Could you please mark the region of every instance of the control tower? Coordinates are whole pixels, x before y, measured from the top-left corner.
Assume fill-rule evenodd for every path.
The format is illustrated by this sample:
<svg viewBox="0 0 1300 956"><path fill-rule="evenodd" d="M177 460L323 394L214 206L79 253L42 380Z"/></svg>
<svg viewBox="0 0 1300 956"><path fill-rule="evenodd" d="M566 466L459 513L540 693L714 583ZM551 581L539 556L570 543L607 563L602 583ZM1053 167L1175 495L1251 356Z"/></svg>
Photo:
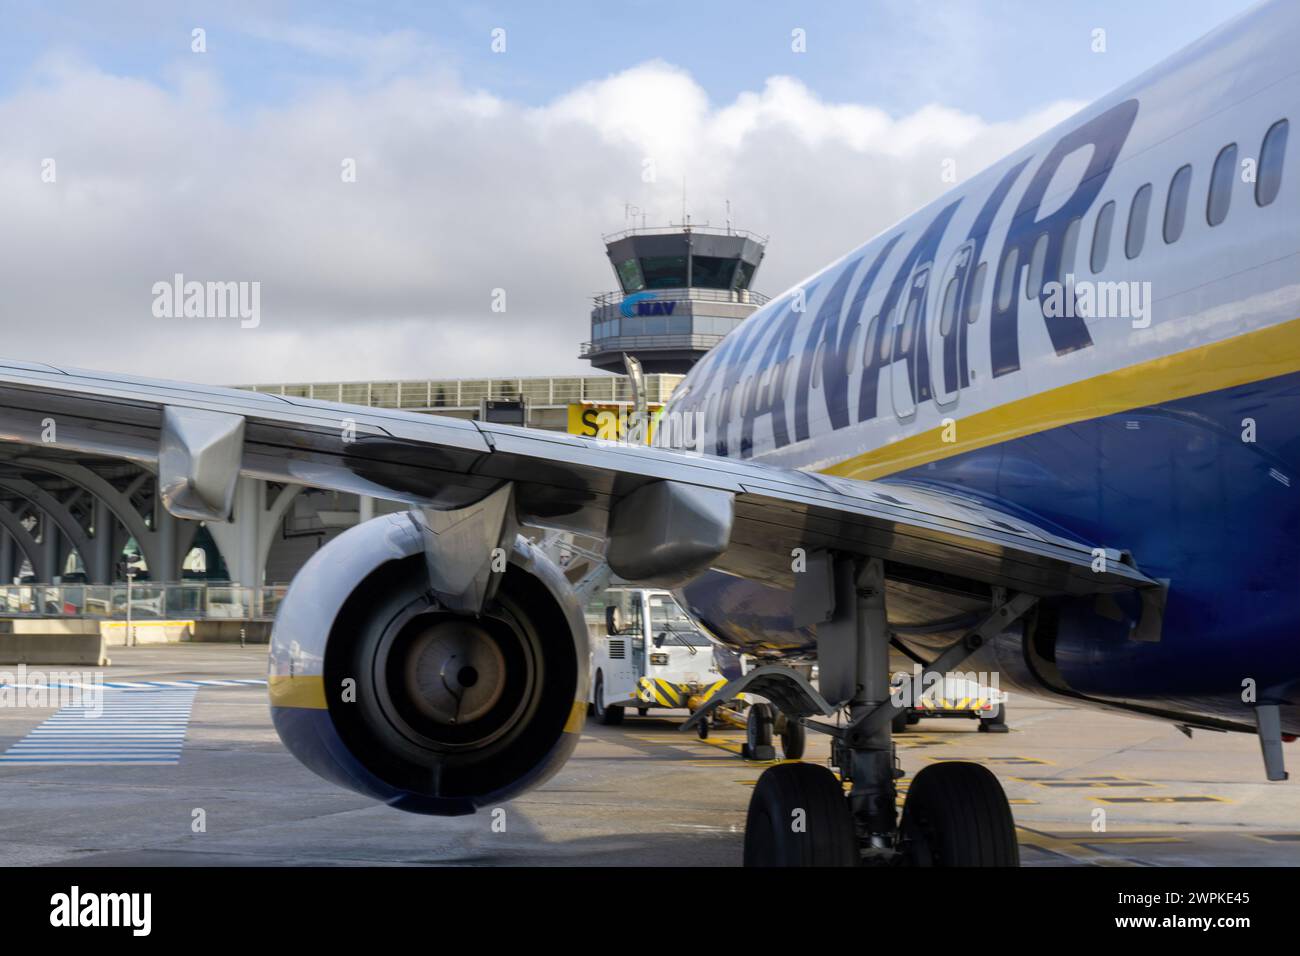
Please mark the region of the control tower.
<svg viewBox="0 0 1300 956"><path fill-rule="evenodd" d="M582 344L580 355L598 369L622 373L625 352L639 360L645 372L682 374L768 298L749 289L764 254L767 239L745 231L694 226L688 223L682 226L631 229L603 237L619 289L596 296L591 316L591 340Z"/></svg>

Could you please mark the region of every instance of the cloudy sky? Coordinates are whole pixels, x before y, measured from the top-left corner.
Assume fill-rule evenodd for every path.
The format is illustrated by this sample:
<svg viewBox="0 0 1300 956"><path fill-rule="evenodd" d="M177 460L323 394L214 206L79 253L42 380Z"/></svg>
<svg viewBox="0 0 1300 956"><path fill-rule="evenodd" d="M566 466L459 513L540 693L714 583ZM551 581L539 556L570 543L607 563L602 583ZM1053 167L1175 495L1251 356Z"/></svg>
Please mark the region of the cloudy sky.
<svg viewBox="0 0 1300 956"><path fill-rule="evenodd" d="M6 357L220 383L550 374L590 371L575 355L586 335L591 295L615 286L599 236L625 227L630 206L656 225L681 219L683 186L692 220L720 225L729 198L735 224L772 237L754 287L775 294L941 193L944 159L964 178L1251 4L1237 0L853 2L800 5L759 0L514 3L49 3L2 0L0 18L0 308ZM186 280L260 283L260 326L244 329L237 318L156 316L154 285L180 273ZM1090 50L1097 28L1106 30L1106 52ZM492 311L495 289L505 289L506 311ZM792 31L803 31L806 50L793 50Z"/></svg>

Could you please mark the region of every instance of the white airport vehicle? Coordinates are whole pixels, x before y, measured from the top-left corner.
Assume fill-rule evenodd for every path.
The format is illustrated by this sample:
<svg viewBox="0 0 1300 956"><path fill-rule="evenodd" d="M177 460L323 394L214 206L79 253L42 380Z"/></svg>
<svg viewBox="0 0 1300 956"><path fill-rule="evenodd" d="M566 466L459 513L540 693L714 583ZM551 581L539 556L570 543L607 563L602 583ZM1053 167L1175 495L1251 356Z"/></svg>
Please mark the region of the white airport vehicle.
<svg viewBox="0 0 1300 956"><path fill-rule="evenodd" d="M588 603L587 618L591 650L591 689L589 699L593 713L602 724L621 724L625 708L632 707L644 714L652 708L679 709L697 706L727 681L715 667L712 642L682 610L668 591L630 586L610 586Z"/></svg>
<svg viewBox="0 0 1300 956"><path fill-rule="evenodd" d="M905 671L895 674L891 686L900 706L892 721L892 732L901 732L925 719L934 718L951 718L974 719L979 721L978 730L983 732L1005 733L1008 729L1006 722L1006 693L970 677L957 673L948 674L929 684L921 684Z"/></svg>

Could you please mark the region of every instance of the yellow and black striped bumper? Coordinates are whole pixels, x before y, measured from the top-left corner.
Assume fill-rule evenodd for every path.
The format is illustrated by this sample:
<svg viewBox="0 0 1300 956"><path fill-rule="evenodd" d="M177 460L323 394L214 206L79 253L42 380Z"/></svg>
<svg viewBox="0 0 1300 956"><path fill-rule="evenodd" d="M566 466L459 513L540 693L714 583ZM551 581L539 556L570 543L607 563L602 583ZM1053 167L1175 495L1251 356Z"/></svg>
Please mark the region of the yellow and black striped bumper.
<svg viewBox="0 0 1300 956"><path fill-rule="evenodd" d="M983 698L966 698L956 700L944 698L934 699L923 698L916 703L914 709L920 711L976 712L993 709L991 700Z"/></svg>
<svg viewBox="0 0 1300 956"><path fill-rule="evenodd" d="M638 681L637 699L643 703L668 708L681 708L686 706L686 701L691 694L690 685L683 683L677 683L657 678L643 677Z"/></svg>

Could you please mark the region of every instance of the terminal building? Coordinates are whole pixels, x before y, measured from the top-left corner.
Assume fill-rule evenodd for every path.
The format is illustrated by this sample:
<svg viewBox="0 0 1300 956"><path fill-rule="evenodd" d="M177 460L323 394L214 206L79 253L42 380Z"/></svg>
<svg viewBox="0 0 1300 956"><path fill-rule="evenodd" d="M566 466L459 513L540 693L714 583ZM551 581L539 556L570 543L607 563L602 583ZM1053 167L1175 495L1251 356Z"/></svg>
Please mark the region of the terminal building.
<svg viewBox="0 0 1300 956"><path fill-rule="evenodd" d="M266 624L296 571L326 541L359 522L400 506L350 495L240 478L232 522L217 525L174 518L162 507L155 474L133 463L97 459L39 460L23 456L21 448L0 446L0 618L123 618L129 603L136 621L150 618ZM619 289L594 295L590 338L579 350L597 372L587 375L262 384L238 387L319 400L510 423L597 437L601 421L621 422L633 399L631 380L622 374L625 354L638 359L644 371L645 399L651 412L663 405L689 368L767 299L750 289L767 241L750 233L686 226L631 230L604 239Z"/></svg>

